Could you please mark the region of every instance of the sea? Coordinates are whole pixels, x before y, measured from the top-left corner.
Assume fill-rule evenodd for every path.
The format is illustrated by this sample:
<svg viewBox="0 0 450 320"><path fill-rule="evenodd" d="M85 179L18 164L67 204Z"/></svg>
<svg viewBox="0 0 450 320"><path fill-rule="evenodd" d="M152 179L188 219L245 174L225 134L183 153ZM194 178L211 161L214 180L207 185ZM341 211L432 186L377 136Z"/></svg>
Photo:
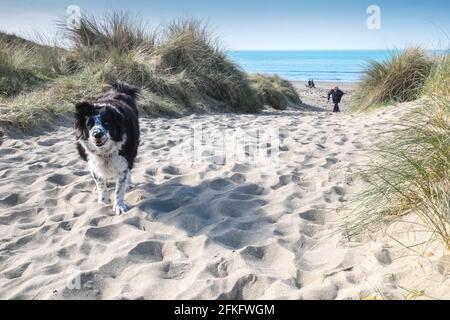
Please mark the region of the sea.
<svg viewBox="0 0 450 320"><path fill-rule="evenodd" d="M350 82L357 82L361 79L365 67L370 60L381 61L389 58L393 53L393 51L381 50L357 50L353 51L347 51L229 51L228 55L232 60L236 62L246 71L252 73L277 74L283 78L294 81L305 81L312 79L319 81Z"/></svg>

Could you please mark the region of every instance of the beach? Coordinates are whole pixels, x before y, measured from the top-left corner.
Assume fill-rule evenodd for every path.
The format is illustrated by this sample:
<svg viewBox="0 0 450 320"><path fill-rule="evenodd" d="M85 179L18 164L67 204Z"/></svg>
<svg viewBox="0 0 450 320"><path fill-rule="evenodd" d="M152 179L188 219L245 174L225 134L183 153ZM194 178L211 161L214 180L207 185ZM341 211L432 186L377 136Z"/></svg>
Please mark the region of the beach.
<svg viewBox="0 0 450 320"><path fill-rule="evenodd" d="M334 106L330 97L330 101L327 100L328 96L328 92L336 86L338 86L345 94L340 104L340 110L345 112L350 101L352 94L359 84L356 82L343 82L321 81L315 81L315 88L306 88L307 81L292 81L292 83L301 96L303 104L311 106L319 107L323 109L328 111L332 111Z"/></svg>
<svg viewBox="0 0 450 320"><path fill-rule="evenodd" d="M26 137L12 135L0 137L0 231L2 235L0 246L0 299L382 299L404 299L414 293L414 298L450 298L446 252L438 245L427 247L427 260L414 255L385 234L374 234L350 241L345 238L341 223L347 213L341 211L342 206L361 188L362 181L352 175L370 156L369 152L409 106L390 107L365 115L333 114L320 107L325 103L323 95L330 84L317 83L318 89L308 89L296 82L304 105L283 111L266 110L259 114L213 114L193 115L177 119L141 118L141 145L136 165L132 172L134 186L125 197L131 209L127 215L115 216L110 208L96 203L96 192L86 164L79 160L74 143L73 130L69 125ZM222 158L206 145L200 162L192 162L189 138L194 124L202 127L204 137L213 137L226 130L245 132L251 136L253 128L268 132L279 129L280 145L277 160L257 164ZM405 237L420 237L408 226L394 226L394 231ZM251 141L243 148L251 154ZM351 86L341 85L344 90L351 90Z"/></svg>
<svg viewBox="0 0 450 320"><path fill-rule="evenodd" d="M226 315L277 315L305 313L302 300L450 300L450 53L443 31L450 29L448 15L450 2L439 0L427 7L417 2L344 3L292 1L277 2L193 1L186 6L174 1L136 1L59 3L50 0L33 7L21 0L2 3L0 13L0 300L147 300L150 312L166 318ZM277 300L293 300L298 302L285 304Z"/></svg>
<svg viewBox="0 0 450 320"><path fill-rule="evenodd" d="M333 81L314 81L315 83L316 88L322 90L330 90L336 86L343 90L348 90L352 93L358 86L358 82ZM298 81L292 81L293 85L299 90L303 93L305 93L304 88L306 88L307 81L300 81L296 80Z"/></svg>

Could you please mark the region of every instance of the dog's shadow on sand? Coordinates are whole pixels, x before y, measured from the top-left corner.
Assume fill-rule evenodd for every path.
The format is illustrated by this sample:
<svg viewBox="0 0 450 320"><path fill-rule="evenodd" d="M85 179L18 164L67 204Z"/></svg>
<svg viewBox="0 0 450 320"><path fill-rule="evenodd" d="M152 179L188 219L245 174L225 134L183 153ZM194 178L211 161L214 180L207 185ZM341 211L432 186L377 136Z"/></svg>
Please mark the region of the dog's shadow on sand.
<svg viewBox="0 0 450 320"><path fill-rule="evenodd" d="M289 208L290 202L298 201L298 194L288 195L281 192L271 193L291 182L296 182L297 177L292 177L292 181L287 177L280 176L280 181L273 185L250 183L246 181L246 171L251 169L241 164L235 164L231 171L224 173L217 177L203 180L194 184L186 184L186 177L176 168L169 173L166 181L156 183L152 182L143 182L136 186L140 193L140 198L131 209L130 214L141 216L150 221L156 221L173 226L185 232L188 237L193 237L203 234L214 242L231 249L236 250L272 238L277 232L277 222L281 216L293 213L294 210ZM285 111L266 111L257 116L276 116L284 117L299 116L299 111L318 113L329 113L326 109L306 104L302 104ZM306 219L315 224L322 215L306 214ZM145 173L145 179L154 180L152 174ZM284 197L274 204L273 197ZM236 115L229 115L231 122Z"/></svg>
<svg viewBox="0 0 450 320"><path fill-rule="evenodd" d="M152 222L156 221L170 225L184 231L189 238L202 234L207 235L209 239L221 245L234 250L273 236L274 229L272 217L268 216L264 210L267 201L263 199L267 191L258 184L243 182L241 174L236 174L231 178L222 177L204 181L196 186L190 186L174 181L168 181L161 184L146 183L139 186L143 195L143 199L135 205L130 213L143 216Z"/></svg>

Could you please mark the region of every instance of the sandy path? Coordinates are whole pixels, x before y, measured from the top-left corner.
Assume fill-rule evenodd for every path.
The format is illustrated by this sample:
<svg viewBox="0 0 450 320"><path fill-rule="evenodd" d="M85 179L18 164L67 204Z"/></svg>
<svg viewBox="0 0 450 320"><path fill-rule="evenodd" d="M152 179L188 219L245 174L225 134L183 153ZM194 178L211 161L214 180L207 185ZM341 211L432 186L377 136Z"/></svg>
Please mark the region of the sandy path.
<svg viewBox="0 0 450 320"><path fill-rule="evenodd" d="M337 231L336 222L339 217L336 210L357 187L357 183L347 177L364 158L365 152L398 115L396 111L389 110L361 118L327 113L290 110L282 112L266 112L260 115L198 115L177 119L141 119L142 135L139 158L133 173L135 187L125 198L132 208L128 215L115 217L110 209L96 204L94 185L84 163L79 160L74 147L71 129L62 127L55 132L27 139L5 139L0 148L0 298L52 299L89 298L135 298L156 299L189 298L254 299L258 298L321 299L358 299L374 295L381 288L388 297L402 297L394 277L384 277L393 264L389 249L379 242L369 240L359 243L347 243ZM256 167L229 161L225 164L217 164L217 156L205 151L203 162L191 164L188 159L191 146L183 142L190 136L193 123L202 124L205 136L213 136L223 128L240 129L258 128L266 132L277 126L280 130L280 160L276 166L269 163Z"/></svg>

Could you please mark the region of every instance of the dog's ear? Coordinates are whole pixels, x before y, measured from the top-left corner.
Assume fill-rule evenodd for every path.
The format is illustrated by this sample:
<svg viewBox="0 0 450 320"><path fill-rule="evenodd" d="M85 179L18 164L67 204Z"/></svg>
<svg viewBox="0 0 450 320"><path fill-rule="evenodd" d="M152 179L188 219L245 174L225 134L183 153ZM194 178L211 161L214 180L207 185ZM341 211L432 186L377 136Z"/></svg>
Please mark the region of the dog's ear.
<svg viewBox="0 0 450 320"><path fill-rule="evenodd" d="M112 125L109 129L111 138L115 141L121 141L124 133L124 128L122 124L124 123L124 116L118 109L107 106L106 109L107 109L110 116L112 117L113 121Z"/></svg>
<svg viewBox="0 0 450 320"><path fill-rule="evenodd" d="M75 116L75 128L77 131L77 139L81 138L86 139L87 139L86 124L86 118L92 114L94 110L94 106L91 103L87 102L78 102L80 103L76 103L75 108L76 109Z"/></svg>
<svg viewBox="0 0 450 320"><path fill-rule="evenodd" d="M76 113L83 116L88 116L93 113L94 107L91 103L87 102L79 102L75 104L76 112Z"/></svg>

